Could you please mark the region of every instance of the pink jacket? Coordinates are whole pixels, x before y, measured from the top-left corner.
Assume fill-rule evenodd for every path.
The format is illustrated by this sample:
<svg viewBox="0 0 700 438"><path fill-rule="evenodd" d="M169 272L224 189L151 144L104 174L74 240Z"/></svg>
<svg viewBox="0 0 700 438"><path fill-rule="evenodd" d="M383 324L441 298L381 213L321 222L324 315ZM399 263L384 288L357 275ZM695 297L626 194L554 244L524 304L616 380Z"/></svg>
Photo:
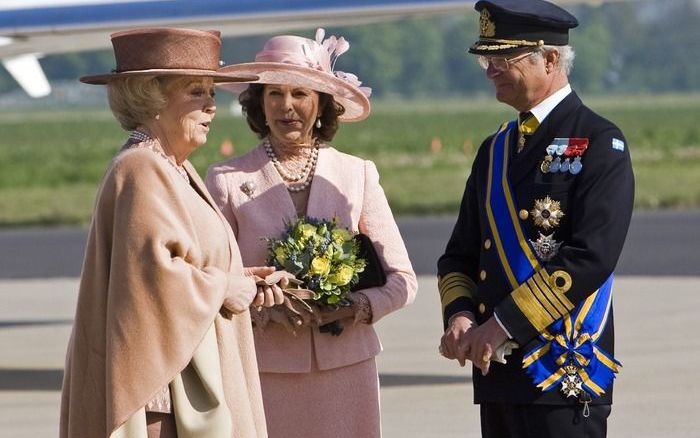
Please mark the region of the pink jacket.
<svg viewBox="0 0 700 438"><path fill-rule="evenodd" d="M373 242L387 276L387 283L382 287L363 290L370 301L374 323L391 312L411 303L416 295L417 282L404 244L379 181L379 176L374 163L338 151L331 147L321 147L308 201L307 216L319 218L330 218L337 216L341 225L351 230L367 234ZM206 185L236 234L244 266L260 266L265 264L267 250L265 238L281 236L286 224L297 217L293 202L281 178L268 158L263 147L259 146L248 153L210 167L206 179ZM255 343L260 372L310 372L315 354L318 368L322 370L345 366L371 358L381 352L381 344L372 325L347 323L342 334L337 337L309 328L300 329L294 337L278 324L271 324L261 331L255 330ZM243 185L253 189L247 195Z"/></svg>

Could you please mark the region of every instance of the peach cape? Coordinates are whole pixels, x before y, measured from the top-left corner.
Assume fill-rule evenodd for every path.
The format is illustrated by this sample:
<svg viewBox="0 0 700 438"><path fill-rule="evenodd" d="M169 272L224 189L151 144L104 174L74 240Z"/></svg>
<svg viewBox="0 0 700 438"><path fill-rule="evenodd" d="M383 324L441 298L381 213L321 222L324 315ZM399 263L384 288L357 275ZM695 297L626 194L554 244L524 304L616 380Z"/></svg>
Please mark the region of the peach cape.
<svg viewBox="0 0 700 438"><path fill-rule="evenodd" d="M68 348L62 394L60 437L145 437L144 405L169 383L176 416L179 436L224 437L267 437L248 307L255 291L254 280L244 276L239 250L231 230L189 162L184 163L192 184L188 184L169 163L152 150L140 147L123 150L113 161L99 189L88 239L73 330Z"/></svg>

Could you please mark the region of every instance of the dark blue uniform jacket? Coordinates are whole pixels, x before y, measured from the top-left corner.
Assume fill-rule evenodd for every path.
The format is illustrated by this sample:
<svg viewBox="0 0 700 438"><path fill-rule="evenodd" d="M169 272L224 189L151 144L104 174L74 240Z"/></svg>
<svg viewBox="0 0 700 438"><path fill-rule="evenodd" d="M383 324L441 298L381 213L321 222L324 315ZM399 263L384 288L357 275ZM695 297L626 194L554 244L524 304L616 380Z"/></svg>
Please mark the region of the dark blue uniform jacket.
<svg viewBox="0 0 700 438"><path fill-rule="evenodd" d="M542 232L562 243L556 255L542 266L549 274L562 270L570 276L571 284L565 295L575 307L598 289L614 270L623 246L631 217L634 197L634 180L628 146L621 132L615 125L584 106L576 94L571 92L542 122L520 154L514 154L510 164L509 177L515 196L515 204L527 238L536 241ZM484 215L491 137L480 146L467 182L456 224L445 251L438 263L438 275L443 277L451 273L464 273L470 281L470 296L443 299L444 321L457 312L467 309L475 313L478 323L483 323L496 312L500 320L521 347L508 357L506 365L493 363L489 374L483 378L478 370L474 370L475 403L495 402L563 404L577 402L574 397L566 399L557 388L545 393L536 387L522 369L522 356L534 346L538 333L532 314L523 311L514 300L514 293L501 268ZM582 169L577 175L569 172L543 173L540 167L547 154L546 149L554 138L588 138L589 145L582 157ZM558 202L563 213L558 225L546 231L536 224L531 213L537 201L548 197ZM611 314L598 346L614 356L614 328ZM611 385L602 397L594 399L594 403L612 403L612 389Z"/></svg>

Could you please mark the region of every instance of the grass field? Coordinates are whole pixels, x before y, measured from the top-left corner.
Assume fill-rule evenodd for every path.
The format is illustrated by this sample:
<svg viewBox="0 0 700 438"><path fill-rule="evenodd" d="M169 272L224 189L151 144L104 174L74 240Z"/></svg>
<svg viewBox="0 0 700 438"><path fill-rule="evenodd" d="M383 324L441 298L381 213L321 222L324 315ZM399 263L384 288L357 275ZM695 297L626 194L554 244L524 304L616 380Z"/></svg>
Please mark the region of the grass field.
<svg viewBox="0 0 700 438"><path fill-rule="evenodd" d="M474 154L482 139L513 114L508 108L486 99L430 102L376 102L371 118L361 123L343 125L333 143L338 149L374 160L379 168L383 184L395 214L431 214L456 212ZM125 134L105 109L91 110L57 110L20 113L0 112L0 226L86 223L89 219L96 189L109 161L125 138ZM689 96L613 97L585 99L589 106L617 123L626 135L632 154L637 183L636 204L638 208L695 208L700 206L700 95ZM257 143L242 119L229 116L225 108L221 108L210 135L209 143L192 155L191 160L203 176L208 165L224 158L219 151L219 146L226 138L233 142L236 154L244 153ZM430 147L438 138L442 148Z"/></svg>

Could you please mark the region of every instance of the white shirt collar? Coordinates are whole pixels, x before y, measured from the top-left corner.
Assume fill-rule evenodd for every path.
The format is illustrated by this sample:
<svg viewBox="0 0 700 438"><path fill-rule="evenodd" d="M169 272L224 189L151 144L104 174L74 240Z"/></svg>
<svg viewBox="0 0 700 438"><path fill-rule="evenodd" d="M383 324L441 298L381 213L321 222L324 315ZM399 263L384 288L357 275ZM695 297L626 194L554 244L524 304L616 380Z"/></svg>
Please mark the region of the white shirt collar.
<svg viewBox="0 0 700 438"><path fill-rule="evenodd" d="M567 96L573 91L569 83L545 99L533 108L530 111L541 124L552 110Z"/></svg>

